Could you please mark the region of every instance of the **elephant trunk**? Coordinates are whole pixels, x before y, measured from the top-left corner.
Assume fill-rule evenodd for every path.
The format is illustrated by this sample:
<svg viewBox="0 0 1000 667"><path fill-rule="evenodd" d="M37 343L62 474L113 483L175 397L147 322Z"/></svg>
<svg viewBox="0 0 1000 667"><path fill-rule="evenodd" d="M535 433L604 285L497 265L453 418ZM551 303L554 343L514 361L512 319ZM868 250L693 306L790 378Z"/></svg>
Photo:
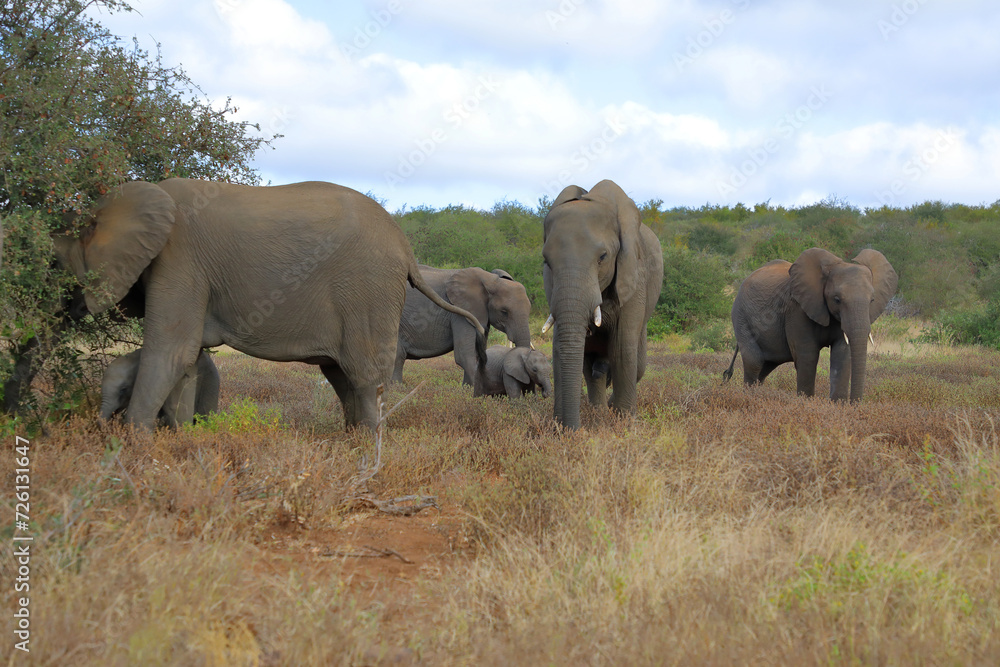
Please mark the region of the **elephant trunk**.
<svg viewBox="0 0 1000 667"><path fill-rule="evenodd" d="M506 332L509 340L512 341L515 347L531 347L531 335L528 321L510 327L510 330Z"/></svg>
<svg viewBox="0 0 1000 667"><path fill-rule="evenodd" d="M854 403L860 401L863 395L866 376L868 338L872 327L865 316L862 321L844 329L850 346L851 380L850 401Z"/></svg>
<svg viewBox="0 0 1000 667"><path fill-rule="evenodd" d="M553 341L554 403L554 415L557 422L570 429L578 429L580 425L580 411L583 365L583 355L586 332L586 324L575 323L567 316L568 322L561 322L557 318L555 335Z"/></svg>
<svg viewBox="0 0 1000 667"><path fill-rule="evenodd" d="M552 384L549 375L543 375L538 378L537 383L542 389L542 396L547 399L552 393Z"/></svg>

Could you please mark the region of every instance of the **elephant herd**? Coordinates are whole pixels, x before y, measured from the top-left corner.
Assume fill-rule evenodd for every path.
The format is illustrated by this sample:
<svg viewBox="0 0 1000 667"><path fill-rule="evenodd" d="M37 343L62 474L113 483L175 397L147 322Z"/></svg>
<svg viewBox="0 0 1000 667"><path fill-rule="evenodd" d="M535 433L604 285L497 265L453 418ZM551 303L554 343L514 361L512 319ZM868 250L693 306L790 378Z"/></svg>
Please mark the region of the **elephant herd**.
<svg viewBox="0 0 1000 667"><path fill-rule="evenodd" d="M554 396L554 419L565 428L579 428L582 384L591 403L633 415L637 408L636 386L646 370L647 324L658 300L663 276L663 257L658 237L641 222L637 206L618 185L605 179L588 191L574 185L563 189L544 220L542 282L551 313L542 333L553 327L552 363L532 347L527 318L531 307L524 286L503 270L445 270L418 265L402 229L377 202L353 190L323 182L258 187L173 178L159 183L133 182L122 185L97 203L79 234L54 238L58 263L76 275L81 284L68 311L97 314L113 306L144 318L143 348L110 363L102 385L102 418L122 412L127 421L141 428L181 424L218 407L219 375L206 349L224 344L257 358L317 364L341 401L346 427L377 427L376 388L389 380L401 381L405 361L453 353L475 395L517 395L540 388L544 397ZM896 290L896 274L880 252L865 249L850 264L821 249L811 249L791 263L775 260L750 275L740 288L733 307L733 323L747 383L759 383L780 363L795 362L800 393L812 394L820 348L831 347L831 398L859 400L863 392L867 338L872 324ZM515 347L485 347L490 327L504 331Z"/></svg>

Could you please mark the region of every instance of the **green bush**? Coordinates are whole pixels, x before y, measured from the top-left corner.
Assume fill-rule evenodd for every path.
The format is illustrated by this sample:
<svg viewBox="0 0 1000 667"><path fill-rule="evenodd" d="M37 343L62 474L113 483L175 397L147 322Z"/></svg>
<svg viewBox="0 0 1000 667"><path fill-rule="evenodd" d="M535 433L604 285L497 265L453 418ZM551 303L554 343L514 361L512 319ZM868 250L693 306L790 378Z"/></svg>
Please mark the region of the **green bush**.
<svg viewBox="0 0 1000 667"><path fill-rule="evenodd" d="M713 352L732 351L735 346L735 337L730 319L717 319L696 327L690 332L691 346L692 351L703 351L707 350Z"/></svg>
<svg viewBox="0 0 1000 667"><path fill-rule="evenodd" d="M664 276L659 299L648 331L654 335L686 329L701 322L728 317L732 304L731 289L734 275L722 257L713 254L693 251L688 248L668 245L664 249Z"/></svg>
<svg viewBox="0 0 1000 667"><path fill-rule="evenodd" d="M981 304L968 308L950 310L940 313L924 331L917 337L916 341L937 343L946 342L959 345L979 345L1000 350L1000 303L992 302Z"/></svg>

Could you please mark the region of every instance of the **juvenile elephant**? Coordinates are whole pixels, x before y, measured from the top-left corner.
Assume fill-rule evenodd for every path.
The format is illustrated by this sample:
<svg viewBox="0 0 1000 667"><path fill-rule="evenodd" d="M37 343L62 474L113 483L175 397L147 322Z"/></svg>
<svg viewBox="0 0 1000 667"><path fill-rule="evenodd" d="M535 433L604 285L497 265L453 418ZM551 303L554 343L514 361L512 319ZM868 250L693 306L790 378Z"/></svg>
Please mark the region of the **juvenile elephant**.
<svg viewBox="0 0 1000 667"><path fill-rule="evenodd" d="M849 393L852 403L863 397L866 370L867 346L872 324L881 314L896 290L897 274L881 252L870 249L863 250L849 263L823 249L813 248L803 252L794 263L777 259L756 270L742 282L732 309L732 319L737 345L730 367L723 375L728 380L732 375L737 353L742 353L745 384L761 383L778 365L791 361L795 363L798 394L814 395L816 372L820 350L830 346L830 397L835 400L846 400Z"/></svg>
<svg viewBox="0 0 1000 667"><path fill-rule="evenodd" d="M349 188L322 182L260 187L171 178L160 183L133 182L122 185L98 202L79 238L58 236L56 250L62 265L69 266L82 283L88 312L98 314L136 290L142 295L145 318L142 354L126 418L132 423L151 429L169 394L198 357L200 349L225 344L252 356L277 361L298 361L319 365L341 400L346 426L364 425L374 430L377 423L376 388L390 379L407 281L444 309L467 318L477 328L478 360L485 365L485 332L473 315L442 300L423 280L406 237L388 213L373 200Z"/></svg>
<svg viewBox="0 0 1000 667"><path fill-rule="evenodd" d="M158 420L165 426L176 428L181 424L192 423L195 415L206 415L218 409L218 403L220 383L218 371L208 352L201 351L194 366L188 369L168 396L158 415ZM101 419L108 420L114 415L127 409L132 393L141 357L141 349L114 359L106 368L102 383Z"/></svg>
<svg viewBox="0 0 1000 667"><path fill-rule="evenodd" d="M633 414L637 407L636 385L644 374L646 359L646 325L658 300L663 277L663 259L659 240L651 230L641 223L637 206L616 183L604 179L589 192L577 186L569 186L560 193L544 221L543 272L544 287L551 313L545 328L554 323L553 353L555 420L572 429L580 427L581 373L586 380L588 400L595 405L608 406L606 394L609 383L613 387L612 408L621 413Z"/></svg>
<svg viewBox="0 0 1000 667"><path fill-rule="evenodd" d="M444 300L471 312L486 331L494 327L505 333L516 346L531 347L529 324L530 303L523 285L499 268L490 273L477 267L455 270L445 270L420 265L419 270L429 287ZM453 350L455 361L464 371L463 383L474 386L477 366L475 351L476 330L466 319L442 310L414 288L408 288L400 324L393 376L393 381L402 382L403 368L406 359L420 359L441 356Z"/></svg>
<svg viewBox="0 0 1000 667"><path fill-rule="evenodd" d="M485 369L476 384L473 396L497 396L506 395L511 398L516 398L529 391L535 393L536 386L541 387L543 397L549 397L552 387L550 379L551 367L548 360L542 352L526 347L509 348L505 346L493 346L487 349L487 361Z"/></svg>

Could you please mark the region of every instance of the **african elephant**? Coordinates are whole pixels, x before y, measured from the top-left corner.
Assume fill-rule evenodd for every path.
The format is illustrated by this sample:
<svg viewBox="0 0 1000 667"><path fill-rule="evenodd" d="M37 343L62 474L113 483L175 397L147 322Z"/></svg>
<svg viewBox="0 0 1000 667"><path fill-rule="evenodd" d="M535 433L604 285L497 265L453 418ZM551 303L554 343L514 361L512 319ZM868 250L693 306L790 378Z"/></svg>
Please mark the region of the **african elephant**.
<svg viewBox="0 0 1000 667"><path fill-rule="evenodd" d="M542 352L526 347L509 348L502 345L487 348L487 361L485 369L476 384L473 396L497 396L506 395L511 398L516 398L529 391L534 393L537 386L541 387L543 397L548 397L551 393L551 367L549 361Z"/></svg>
<svg viewBox="0 0 1000 667"><path fill-rule="evenodd" d="M346 426L377 426L376 388L390 379L407 280L442 308L468 318L476 327L480 363L485 364L485 332L473 315L444 301L424 282L406 237L388 213L373 200L349 188L322 182L260 187L171 178L158 184L133 182L122 185L98 202L79 238L60 237L56 252L82 282L88 311L97 314L121 300L139 284L144 303L144 339L135 386L126 415L128 421L150 429L173 387L195 362L201 348L228 345L251 356L278 361L299 361L319 365L341 400Z"/></svg>
<svg viewBox="0 0 1000 667"><path fill-rule="evenodd" d="M737 353L742 353L745 384L759 384L779 365L791 361L795 363L798 393L813 396L820 349L830 347L830 397L835 400L847 400L849 386L851 403L863 397L866 370L867 346L872 324L881 314L896 290L898 276L881 252L870 249L862 250L850 264L822 248L813 248L803 252L794 263L776 259L755 270L741 284L731 311L737 346L730 366L723 376L728 380L732 375Z"/></svg>
<svg viewBox="0 0 1000 667"><path fill-rule="evenodd" d="M427 284L444 300L473 313L488 333L491 326L505 333L518 346L531 347L529 324L530 303L523 285L498 268L491 273L477 267L455 270L445 270L419 265L419 270ZM420 359L440 356L454 350L455 363L464 369L463 383L474 385L477 366L474 347L476 331L467 320L442 310L415 289L408 287L400 327L392 381L401 382L403 378L403 367L406 359Z"/></svg>
<svg viewBox="0 0 1000 667"><path fill-rule="evenodd" d="M612 408L621 413L634 414L637 407L636 385L644 374L646 358L646 325L659 297L663 275L663 259L659 240L647 226L641 224L637 206L616 183L604 179L589 192L577 186L568 186L560 193L544 221L543 272L544 288L551 312L545 328L554 323L553 352L555 419L567 428L580 428L581 371L586 380L590 404L607 406L607 385L613 386Z"/></svg>
<svg viewBox="0 0 1000 667"><path fill-rule="evenodd" d="M181 424L192 423L195 415L206 415L218 409L218 403L220 383L218 371L208 352L200 351L195 364L187 370L178 383L171 391L159 413L159 421L170 428L176 428ZM102 383L101 419L108 420L115 414L127 409L132 393L141 357L141 349L115 359L106 368Z"/></svg>

